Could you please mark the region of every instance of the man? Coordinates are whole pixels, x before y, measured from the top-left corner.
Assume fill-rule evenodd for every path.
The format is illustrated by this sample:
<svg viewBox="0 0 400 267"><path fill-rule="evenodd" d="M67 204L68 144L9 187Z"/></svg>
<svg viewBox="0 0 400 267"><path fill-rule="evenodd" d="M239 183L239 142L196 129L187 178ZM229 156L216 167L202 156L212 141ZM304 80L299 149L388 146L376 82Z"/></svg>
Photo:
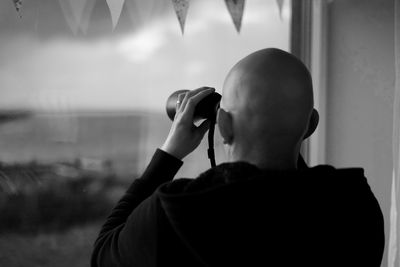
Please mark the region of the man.
<svg viewBox="0 0 400 267"><path fill-rule="evenodd" d="M195 179L179 179L171 181L182 164L181 160L198 146L209 126L207 120L197 127L193 123L193 114L196 104L215 90L211 88L200 88L179 96L176 115L169 134L163 146L158 150L141 178L135 180L109 216L96 241L92 257L92 266L335 266L380 266L384 245L383 218L378 202L371 191L361 168L339 169L326 165L308 168L299 155L301 141L313 133L318 123L318 113L313 107L312 81L308 70L298 59L286 52L276 49L264 49L247 56L234 66L225 80L217 123L225 144L229 161L208 170Z"/></svg>

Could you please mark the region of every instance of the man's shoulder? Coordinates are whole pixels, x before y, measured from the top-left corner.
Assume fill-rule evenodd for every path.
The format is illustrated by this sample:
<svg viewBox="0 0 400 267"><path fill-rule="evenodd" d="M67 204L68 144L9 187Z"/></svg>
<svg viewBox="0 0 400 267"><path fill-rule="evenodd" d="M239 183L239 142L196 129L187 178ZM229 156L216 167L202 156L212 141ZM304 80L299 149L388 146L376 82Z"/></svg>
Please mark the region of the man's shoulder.
<svg viewBox="0 0 400 267"><path fill-rule="evenodd" d="M300 169L293 171L282 171L262 170L251 164L246 162L234 162L232 163L223 163L213 168L208 169L195 178L180 178L164 184L162 187L164 192L173 193L191 193L213 189L219 187L242 182L251 181L268 180L269 183L284 183L293 182L296 180L295 184L313 183L318 184L324 183L335 184L342 184L367 183L363 168L336 168L330 165L319 165Z"/></svg>
<svg viewBox="0 0 400 267"><path fill-rule="evenodd" d="M162 191L172 193L191 193L200 191L207 190L226 185L232 183L245 180L259 173L260 171L257 167L251 164L244 162L236 162L232 163L223 163L215 167L209 169L205 171L195 178L179 178L169 182L162 185Z"/></svg>

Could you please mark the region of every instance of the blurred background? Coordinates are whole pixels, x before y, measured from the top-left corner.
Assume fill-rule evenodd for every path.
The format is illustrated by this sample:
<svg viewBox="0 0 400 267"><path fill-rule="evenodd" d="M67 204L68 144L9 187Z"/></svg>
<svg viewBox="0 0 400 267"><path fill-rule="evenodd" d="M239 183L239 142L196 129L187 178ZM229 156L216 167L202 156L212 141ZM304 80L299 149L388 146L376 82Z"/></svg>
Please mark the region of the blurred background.
<svg viewBox="0 0 400 267"><path fill-rule="evenodd" d="M66 12L66 1L42 0L24 1L19 14L11 1L0 1L0 266L87 266L93 242L105 217L130 183L141 174L157 148L162 144L168 133L171 123L165 113L165 103L168 96L177 89L193 89L203 86L213 86L220 93L226 73L238 60L250 53L266 47L276 47L290 51L291 1L282 1L281 11L276 0L254 0L246 2L240 35L236 30L224 1L206 0L191 0L183 36L171 2L162 0L126 0L119 20L114 29L110 11L105 0L91 0L92 7L84 10L80 26ZM195 152L187 157L177 177L194 177L209 167L206 151L208 145L204 142ZM216 136L217 164L224 160L223 147L217 131Z"/></svg>

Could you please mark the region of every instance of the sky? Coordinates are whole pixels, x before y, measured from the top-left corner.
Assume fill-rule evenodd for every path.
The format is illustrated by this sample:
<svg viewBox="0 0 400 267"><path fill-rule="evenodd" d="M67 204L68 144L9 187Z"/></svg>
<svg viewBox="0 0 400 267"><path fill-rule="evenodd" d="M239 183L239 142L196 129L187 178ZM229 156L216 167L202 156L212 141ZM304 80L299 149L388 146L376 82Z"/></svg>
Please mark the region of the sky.
<svg viewBox="0 0 400 267"><path fill-rule="evenodd" d="M289 1L286 0L281 20L275 0L250 0L246 2L241 33L237 33L223 0L192 0L186 21L185 33L183 36L170 1L160 0L125 0L130 3L124 7L119 23L113 32L110 14L104 0L96 0L93 11L85 16L87 24L87 32L73 34L57 0L37 0L23 1L22 18L16 13L11 0L0 2L0 109L22 109L26 110L58 112L82 110L134 110L158 112L164 112L166 98L174 91L180 89L193 89L203 86L213 86L220 93L226 75L231 67L239 60L250 53L265 47L277 47L288 51L290 16Z"/></svg>

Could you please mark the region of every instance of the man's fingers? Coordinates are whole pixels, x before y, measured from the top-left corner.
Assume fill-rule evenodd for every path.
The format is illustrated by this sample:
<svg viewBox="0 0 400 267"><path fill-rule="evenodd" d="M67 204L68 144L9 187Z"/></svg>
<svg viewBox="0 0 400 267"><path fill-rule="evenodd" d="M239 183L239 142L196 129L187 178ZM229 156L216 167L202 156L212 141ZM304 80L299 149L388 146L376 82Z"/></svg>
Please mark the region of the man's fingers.
<svg viewBox="0 0 400 267"><path fill-rule="evenodd" d="M196 95L200 92L205 91L211 89L211 87L200 87L200 88L190 91L183 93L183 100L181 102L180 107L182 111L186 108L187 103L189 99Z"/></svg>
<svg viewBox="0 0 400 267"><path fill-rule="evenodd" d="M188 116L192 117L194 113L195 108L198 103L207 96L214 92L216 90L213 88L208 88L198 92L198 93L187 99L187 101L184 108L185 114L187 116Z"/></svg>
<svg viewBox="0 0 400 267"><path fill-rule="evenodd" d="M214 92L216 90L213 88L209 88L205 90L203 90L192 96L191 99L193 100L193 104L196 105L204 98L208 95Z"/></svg>
<svg viewBox="0 0 400 267"><path fill-rule="evenodd" d="M188 93L190 92L187 92L183 94L183 98L180 104L179 109L181 111L183 111L185 108L186 104L188 100ZM182 94L178 95L181 96L181 95Z"/></svg>
<svg viewBox="0 0 400 267"><path fill-rule="evenodd" d="M182 105L183 100L186 94L187 93L182 93L178 95L176 106L176 110L177 112Z"/></svg>
<svg viewBox="0 0 400 267"><path fill-rule="evenodd" d="M189 93L189 97L193 96L199 93L200 92L211 89L215 89L211 87L209 87L203 86L205 87L201 87L188 92Z"/></svg>

